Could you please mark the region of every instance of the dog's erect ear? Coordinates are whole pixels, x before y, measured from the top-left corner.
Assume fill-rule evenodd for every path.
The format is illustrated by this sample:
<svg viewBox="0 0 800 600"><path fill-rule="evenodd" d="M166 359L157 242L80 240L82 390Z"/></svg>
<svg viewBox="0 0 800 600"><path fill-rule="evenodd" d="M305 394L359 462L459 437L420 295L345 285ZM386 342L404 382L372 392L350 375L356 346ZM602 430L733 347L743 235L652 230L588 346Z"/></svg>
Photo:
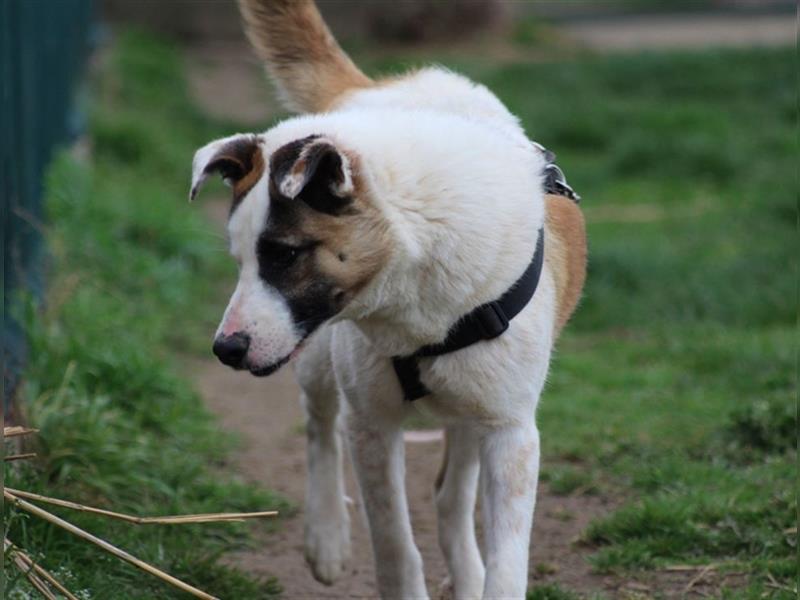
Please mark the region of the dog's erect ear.
<svg viewBox="0 0 800 600"><path fill-rule="evenodd" d="M239 134L214 141L199 149L195 154L193 161L190 200L194 199L205 180L210 176L217 173L221 175L225 183L233 189L233 198L232 211L241 200L259 180L264 171L264 161L261 149L259 136L252 134Z"/></svg>
<svg viewBox="0 0 800 600"><path fill-rule="evenodd" d="M334 215L344 213L352 202L353 184L350 159L335 147L331 141L319 136L310 136L285 145L274 152L270 160L270 184L271 192L281 198L292 200L299 199L315 210Z"/></svg>

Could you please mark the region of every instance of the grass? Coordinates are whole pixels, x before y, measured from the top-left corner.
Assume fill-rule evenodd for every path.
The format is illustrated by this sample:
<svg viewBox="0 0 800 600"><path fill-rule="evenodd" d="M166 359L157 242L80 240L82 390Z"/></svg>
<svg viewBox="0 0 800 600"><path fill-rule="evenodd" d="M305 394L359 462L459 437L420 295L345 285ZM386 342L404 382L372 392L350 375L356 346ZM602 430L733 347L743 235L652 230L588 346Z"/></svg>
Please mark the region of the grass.
<svg viewBox="0 0 800 600"><path fill-rule="evenodd" d="M528 591L526 600L578 600L578 596L568 591L563 590L562 588L556 585L542 585Z"/></svg>
<svg viewBox="0 0 800 600"><path fill-rule="evenodd" d="M794 541L783 531L796 524L796 498L791 484L796 473L795 342L797 256L794 99L790 88L792 57L788 51L751 51L597 59L566 65L513 66L501 70L489 82L523 118L532 136L558 152L563 165L584 197L591 244L590 274L583 305L561 344L540 413L545 457L577 460L586 471L601 468L631 501L587 530L586 539L598 548L592 562L599 571L655 569L671 563L733 561L752 571L753 593L771 591L763 587L769 574L788 584L796 573ZM523 86L531 80L547 92L546 98Z"/></svg>
<svg viewBox="0 0 800 600"><path fill-rule="evenodd" d="M569 58L498 64L467 57L442 62L488 85L521 119L530 136L556 152L572 186L582 194L590 242L589 276L582 305L560 342L538 417L542 432L545 479L553 492L565 495L600 489L628 499L620 509L594 522L584 534L595 570L605 573L647 575L672 564L725 564L748 573L746 585L717 588L718 598L790 597L771 585L796 586L796 499L797 381L796 377L798 241L797 234L797 108L793 51L788 48L637 54L602 57L574 54ZM401 71L409 65L389 56L369 63L374 72ZM573 597L555 588L533 591L532 598Z"/></svg>
<svg viewBox="0 0 800 600"><path fill-rule="evenodd" d="M128 34L119 39L106 65L92 78L91 159L81 160L63 154L53 165L47 185L47 238L51 252L49 295L43 314L31 304L23 316L30 333L30 355L22 401L31 425L39 428L36 461L5 470L6 485L139 515L150 515L287 508L282 499L232 478L227 467L233 440L220 432L189 383L178 374L176 353L207 346L216 307L203 300L216 293L214 281L229 269L222 241L214 236L197 208L187 205L188 169L194 148L231 129L232 124L211 122L195 111L189 101L176 52L166 45L142 35ZM276 580L257 580L217 561L222 552L242 545L257 524L227 525L141 526L55 509L76 524L218 597L231 598L273 598L280 592ZM68 587L96 598L184 598L179 592L53 527L15 512L6 504L3 515L12 541L40 557L44 566L60 575ZM8 598L27 598L30 591L6 566Z"/></svg>
<svg viewBox="0 0 800 600"><path fill-rule="evenodd" d="M540 481L547 482L549 492L560 496L564 496L576 494L596 494L600 492L594 479L593 473L586 469L577 467L568 464L559 466L553 465L549 465L541 470L540 477Z"/></svg>
<svg viewBox="0 0 800 600"><path fill-rule="evenodd" d="M526 600L581 600L585 598L587 600L607 600L607 596L600 593L593 593L588 596L582 596L566 589L556 584L546 584L542 585L538 585L527 591ZM628 600L635 600L633 597Z"/></svg>

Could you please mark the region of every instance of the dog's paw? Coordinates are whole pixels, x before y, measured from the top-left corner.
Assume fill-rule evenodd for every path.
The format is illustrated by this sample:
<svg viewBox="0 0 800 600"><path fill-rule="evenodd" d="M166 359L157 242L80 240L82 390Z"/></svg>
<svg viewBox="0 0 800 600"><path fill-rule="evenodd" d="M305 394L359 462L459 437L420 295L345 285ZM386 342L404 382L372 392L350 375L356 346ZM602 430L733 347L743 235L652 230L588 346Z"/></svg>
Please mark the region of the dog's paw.
<svg viewBox="0 0 800 600"><path fill-rule="evenodd" d="M450 575L443 579L438 589L437 600L455 600L456 598L473 599L478 599L482 597L483 589L483 568L478 568L473 572L477 575L465 581L461 580L458 586Z"/></svg>
<svg viewBox="0 0 800 600"><path fill-rule="evenodd" d="M310 567L315 578L323 584L330 585L342 574L350 558L351 550L349 523L345 522L340 524L332 524L312 528L306 527L304 548L306 560Z"/></svg>

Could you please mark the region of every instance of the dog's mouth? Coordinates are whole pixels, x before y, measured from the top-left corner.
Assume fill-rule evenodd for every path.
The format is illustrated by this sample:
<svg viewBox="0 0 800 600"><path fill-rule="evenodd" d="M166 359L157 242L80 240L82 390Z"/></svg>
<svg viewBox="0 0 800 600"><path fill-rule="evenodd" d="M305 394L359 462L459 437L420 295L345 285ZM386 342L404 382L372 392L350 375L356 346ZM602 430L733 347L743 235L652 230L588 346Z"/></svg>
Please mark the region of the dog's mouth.
<svg viewBox="0 0 800 600"><path fill-rule="evenodd" d="M287 363L289 362L292 357L292 352L276 362L266 366L247 365L246 367L252 375L259 377L265 377L274 373Z"/></svg>
<svg viewBox="0 0 800 600"><path fill-rule="evenodd" d="M304 347L309 334L306 334L297 344L291 352L277 361L269 365L265 366L250 365L245 363L242 367L244 369L248 369L253 376L260 377L265 377L271 375L300 354Z"/></svg>

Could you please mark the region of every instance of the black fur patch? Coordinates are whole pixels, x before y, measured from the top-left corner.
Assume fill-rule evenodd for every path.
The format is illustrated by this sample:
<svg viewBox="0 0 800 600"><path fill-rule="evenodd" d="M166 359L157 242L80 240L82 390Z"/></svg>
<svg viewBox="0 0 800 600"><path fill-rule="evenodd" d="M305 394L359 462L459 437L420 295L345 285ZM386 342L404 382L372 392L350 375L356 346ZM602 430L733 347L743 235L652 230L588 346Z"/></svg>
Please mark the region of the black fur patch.
<svg viewBox="0 0 800 600"><path fill-rule="evenodd" d="M274 152L270 159L270 175L271 183L277 184L287 175L298 159L302 150L307 144L320 137L320 135L316 134L289 143L281 147Z"/></svg>
<svg viewBox="0 0 800 600"><path fill-rule="evenodd" d="M281 217L276 218L270 217L268 229L263 232L258 239L256 252L259 266L259 278L281 294L289 306L295 326L301 331L303 336L308 335L341 309L334 284L326 279L317 269L315 253L317 242L309 240L299 245L292 245L278 240L277 233L283 229L282 225L293 220L296 216L285 214L287 220L281 223Z"/></svg>
<svg viewBox="0 0 800 600"><path fill-rule="evenodd" d="M270 159L270 178L269 185L270 203L269 216L257 243L256 251L259 267L259 277L283 296L289 307L295 324L305 337L342 309L343 295L334 282L329 280L318 268L316 253L320 240L297 238L303 235L303 221L313 212L324 213L333 217L350 213L351 198L342 198L331 192L331 186L343 182L342 159L338 151L330 144L322 142L314 143L321 136L313 135L284 145L274 152ZM282 180L294 169L303 168L304 183L296 198L291 199L281 194L279 187ZM309 144L313 144L302 158L303 165L296 164Z"/></svg>
<svg viewBox="0 0 800 600"><path fill-rule="evenodd" d="M301 190L295 199L302 201L315 210L332 215L338 215L347 213L352 202L352 198L339 196L332 192L332 186L340 184L344 181L342 158L338 150L331 144L322 142L314 143L321 135L311 135L283 146L274 152L270 160L270 194L272 200L290 200L279 194L280 184L287 175L299 166L302 170L303 181ZM302 165L297 165L303 151L310 145L309 149L303 157Z"/></svg>

